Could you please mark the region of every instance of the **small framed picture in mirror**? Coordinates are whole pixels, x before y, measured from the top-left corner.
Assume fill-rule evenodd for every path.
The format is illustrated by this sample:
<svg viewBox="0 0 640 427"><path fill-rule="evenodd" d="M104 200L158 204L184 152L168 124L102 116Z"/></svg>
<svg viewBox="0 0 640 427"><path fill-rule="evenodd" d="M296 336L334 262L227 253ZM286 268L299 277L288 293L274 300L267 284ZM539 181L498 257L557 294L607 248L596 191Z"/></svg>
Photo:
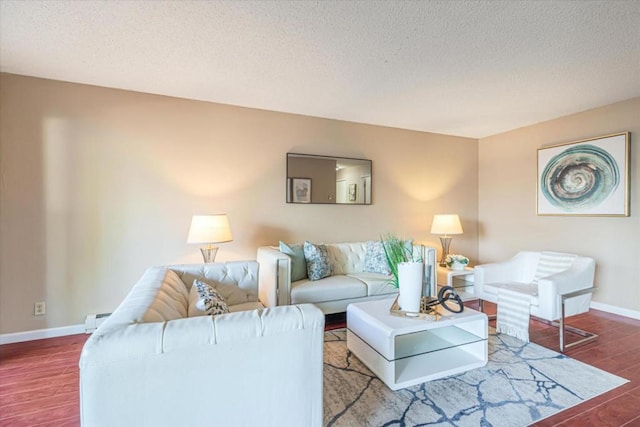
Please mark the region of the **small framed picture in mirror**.
<svg viewBox="0 0 640 427"><path fill-rule="evenodd" d="M311 188L312 180L309 178L291 178L291 193L293 197L293 203L311 203Z"/></svg>

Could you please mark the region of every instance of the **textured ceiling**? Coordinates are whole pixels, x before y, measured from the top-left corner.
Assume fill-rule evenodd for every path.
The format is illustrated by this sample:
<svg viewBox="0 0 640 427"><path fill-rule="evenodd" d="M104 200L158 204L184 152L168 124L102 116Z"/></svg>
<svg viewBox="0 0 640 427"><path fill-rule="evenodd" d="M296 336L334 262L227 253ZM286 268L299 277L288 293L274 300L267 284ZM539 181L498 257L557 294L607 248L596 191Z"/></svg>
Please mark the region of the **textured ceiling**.
<svg viewBox="0 0 640 427"><path fill-rule="evenodd" d="M315 2L263 1L0 1L0 70L5 72L278 111L479 138L572 113L640 96L640 1L319 1Z"/></svg>

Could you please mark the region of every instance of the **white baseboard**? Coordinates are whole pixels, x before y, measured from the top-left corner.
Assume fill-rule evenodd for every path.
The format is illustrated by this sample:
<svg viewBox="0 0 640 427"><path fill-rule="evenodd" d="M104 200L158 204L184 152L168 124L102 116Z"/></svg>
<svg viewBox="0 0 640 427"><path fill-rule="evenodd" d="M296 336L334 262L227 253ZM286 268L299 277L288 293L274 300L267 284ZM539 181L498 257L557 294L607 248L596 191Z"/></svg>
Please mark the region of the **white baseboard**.
<svg viewBox="0 0 640 427"><path fill-rule="evenodd" d="M74 325L63 327L52 328L5 334L0 334L0 345L41 339L57 337L70 335L83 334L85 333L85 327L84 323L79 325Z"/></svg>
<svg viewBox="0 0 640 427"><path fill-rule="evenodd" d="M632 310L610 305L596 302L592 301L590 304L591 308L603 311L622 316L640 320L640 311Z"/></svg>

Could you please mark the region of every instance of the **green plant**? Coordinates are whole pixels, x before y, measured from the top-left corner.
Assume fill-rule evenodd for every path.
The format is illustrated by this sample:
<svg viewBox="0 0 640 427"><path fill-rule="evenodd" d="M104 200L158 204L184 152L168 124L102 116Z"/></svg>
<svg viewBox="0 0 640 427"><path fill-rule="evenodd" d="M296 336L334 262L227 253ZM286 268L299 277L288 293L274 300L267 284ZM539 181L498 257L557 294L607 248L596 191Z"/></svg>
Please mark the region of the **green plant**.
<svg viewBox="0 0 640 427"><path fill-rule="evenodd" d="M419 254L415 256L414 255L412 240L402 240L392 234L389 234L385 236L381 236L381 242L392 277L390 283L397 288L399 287L398 268L398 264L405 262L422 262L421 256Z"/></svg>

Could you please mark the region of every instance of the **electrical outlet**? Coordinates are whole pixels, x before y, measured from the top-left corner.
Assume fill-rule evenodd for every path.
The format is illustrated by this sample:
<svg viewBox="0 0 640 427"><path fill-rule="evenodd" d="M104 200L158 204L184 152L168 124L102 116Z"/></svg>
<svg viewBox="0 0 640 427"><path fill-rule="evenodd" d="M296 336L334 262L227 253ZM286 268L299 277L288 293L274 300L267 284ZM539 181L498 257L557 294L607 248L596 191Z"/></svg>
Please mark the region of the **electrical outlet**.
<svg viewBox="0 0 640 427"><path fill-rule="evenodd" d="M36 302L34 305L34 315L37 316L41 316L46 314L46 302L42 301L44 302Z"/></svg>

